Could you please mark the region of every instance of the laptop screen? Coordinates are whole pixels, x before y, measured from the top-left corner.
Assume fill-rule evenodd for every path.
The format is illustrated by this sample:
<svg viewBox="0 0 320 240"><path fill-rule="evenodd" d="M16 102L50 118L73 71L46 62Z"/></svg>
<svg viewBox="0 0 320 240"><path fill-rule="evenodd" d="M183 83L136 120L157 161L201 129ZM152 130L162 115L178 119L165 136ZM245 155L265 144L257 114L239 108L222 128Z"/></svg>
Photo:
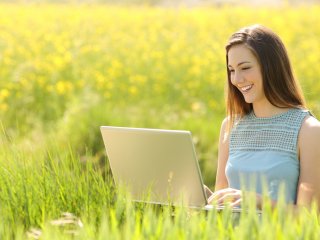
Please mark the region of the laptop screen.
<svg viewBox="0 0 320 240"><path fill-rule="evenodd" d="M207 201L199 166L194 147L190 131L137 128L102 126L101 131L110 165L111 171L115 182L118 186L123 185L129 192L134 201L146 202L160 204L185 205L191 207L202 207L206 205Z"/></svg>

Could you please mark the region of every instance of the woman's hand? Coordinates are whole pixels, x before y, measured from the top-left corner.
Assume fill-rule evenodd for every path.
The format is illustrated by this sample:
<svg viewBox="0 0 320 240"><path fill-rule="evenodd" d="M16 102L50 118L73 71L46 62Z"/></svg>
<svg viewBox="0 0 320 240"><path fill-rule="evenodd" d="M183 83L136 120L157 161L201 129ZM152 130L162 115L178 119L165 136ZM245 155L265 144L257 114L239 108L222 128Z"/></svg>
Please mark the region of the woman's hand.
<svg viewBox="0 0 320 240"><path fill-rule="evenodd" d="M243 200L243 193L241 190L230 188L225 188L214 192L208 199L208 203L214 205L220 206L229 205L232 207L239 207L241 204ZM254 194L256 199L256 208L261 210L262 206L262 197L260 194L251 192L250 194ZM274 201L272 201L272 205L276 205ZM249 194L249 193L250 192L246 193Z"/></svg>
<svg viewBox="0 0 320 240"><path fill-rule="evenodd" d="M208 198L208 203L211 204L219 206L223 206L229 204L230 204L231 207L237 207L241 205L242 199L242 191L237 189L229 188L224 188L226 189L222 189L215 192Z"/></svg>

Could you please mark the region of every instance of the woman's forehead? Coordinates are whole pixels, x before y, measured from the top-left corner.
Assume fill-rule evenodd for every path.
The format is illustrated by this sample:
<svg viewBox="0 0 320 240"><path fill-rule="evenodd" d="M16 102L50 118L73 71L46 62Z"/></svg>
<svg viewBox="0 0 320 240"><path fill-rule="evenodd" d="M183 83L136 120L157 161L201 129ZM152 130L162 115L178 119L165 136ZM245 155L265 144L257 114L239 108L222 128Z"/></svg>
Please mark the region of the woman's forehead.
<svg viewBox="0 0 320 240"><path fill-rule="evenodd" d="M228 52L228 65L234 67L238 66L239 64L247 62L252 63L257 63L257 60L255 56L249 48L243 44L239 45L236 45L231 47Z"/></svg>

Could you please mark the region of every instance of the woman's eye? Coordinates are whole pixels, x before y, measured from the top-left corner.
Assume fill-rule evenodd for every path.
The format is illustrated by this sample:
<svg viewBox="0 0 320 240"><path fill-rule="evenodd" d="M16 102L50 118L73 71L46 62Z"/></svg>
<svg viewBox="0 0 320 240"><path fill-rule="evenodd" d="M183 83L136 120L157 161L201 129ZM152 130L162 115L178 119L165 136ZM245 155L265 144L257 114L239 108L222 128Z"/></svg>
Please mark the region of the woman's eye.
<svg viewBox="0 0 320 240"><path fill-rule="evenodd" d="M233 69L229 69L230 74L231 73L234 73L234 70Z"/></svg>
<svg viewBox="0 0 320 240"><path fill-rule="evenodd" d="M243 67L242 70L247 70L251 68L252 67Z"/></svg>

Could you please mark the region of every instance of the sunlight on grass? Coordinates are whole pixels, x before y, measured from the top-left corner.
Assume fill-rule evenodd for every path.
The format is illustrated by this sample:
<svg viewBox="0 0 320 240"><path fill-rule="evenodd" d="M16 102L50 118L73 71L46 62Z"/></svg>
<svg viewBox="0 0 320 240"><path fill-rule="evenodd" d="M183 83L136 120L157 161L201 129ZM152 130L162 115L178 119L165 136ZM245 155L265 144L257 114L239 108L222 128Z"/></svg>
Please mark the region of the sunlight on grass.
<svg viewBox="0 0 320 240"><path fill-rule="evenodd" d="M320 70L316 67L320 59L320 6L299 7L263 8L238 7L165 9L144 7L137 8L112 7L105 5L52 5L40 4L20 5L0 4L0 217L0 239L208 239L320 239L319 215L316 206L294 213L281 204L273 211L269 203L263 206L262 214L257 214L253 197L243 204L248 210L239 215L227 208L223 211L199 211L181 207L163 206L132 202L126 191L114 188L99 129L103 125L183 129L192 131L201 170L206 184L212 187L214 183L217 157L217 143L221 120L225 117L224 88L226 77L224 45L232 32L245 25L261 23L275 30L285 42L296 74L302 85L310 110L320 116L319 81Z"/></svg>

